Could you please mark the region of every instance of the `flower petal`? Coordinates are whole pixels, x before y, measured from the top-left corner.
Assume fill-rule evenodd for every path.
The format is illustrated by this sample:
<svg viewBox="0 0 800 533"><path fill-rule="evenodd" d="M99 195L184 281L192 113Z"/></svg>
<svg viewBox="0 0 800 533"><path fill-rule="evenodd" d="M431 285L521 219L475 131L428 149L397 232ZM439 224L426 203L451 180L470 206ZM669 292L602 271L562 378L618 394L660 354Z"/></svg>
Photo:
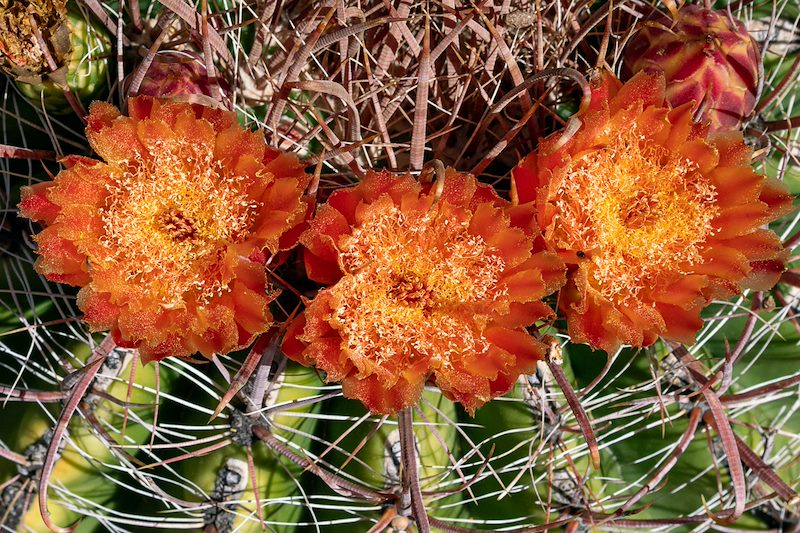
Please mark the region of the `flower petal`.
<svg viewBox="0 0 800 533"><path fill-rule="evenodd" d="M54 182L46 182L32 185L33 186L22 186L20 192L21 196L21 200L18 206L21 216L28 218L35 221L39 221L46 225L52 224L60 211L60 207L49 199L49 192L54 187Z"/></svg>
<svg viewBox="0 0 800 533"><path fill-rule="evenodd" d="M659 71L648 71L642 70L627 82L621 86L614 96L608 101L609 109L612 114L629 107L640 102L643 107L656 106L663 104L666 84L663 73Z"/></svg>
<svg viewBox="0 0 800 533"><path fill-rule="evenodd" d="M535 366L537 361L543 360L546 352L546 346L541 342L535 339L529 334L525 332L501 327L488 327L485 331L486 338L496 346L513 355L515 359L515 363L520 373L529 373L535 370Z"/></svg>
<svg viewBox="0 0 800 533"><path fill-rule="evenodd" d="M424 381L416 382L408 382L404 380L398 380L392 387L386 388L374 375L361 379L357 379L353 377L348 377L342 381L342 392L345 397L359 400L372 412L378 414L394 414L401 410L416 404L424 387Z"/></svg>
<svg viewBox="0 0 800 533"><path fill-rule="evenodd" d="M38 233L34 238L38 246L37 252L39 256L35 264L35 270L50 280L72 285L83 286L90 282L90 278L87 266L86 257L78 251L74 244L60 236L58 226L51 226Z"/></svg>

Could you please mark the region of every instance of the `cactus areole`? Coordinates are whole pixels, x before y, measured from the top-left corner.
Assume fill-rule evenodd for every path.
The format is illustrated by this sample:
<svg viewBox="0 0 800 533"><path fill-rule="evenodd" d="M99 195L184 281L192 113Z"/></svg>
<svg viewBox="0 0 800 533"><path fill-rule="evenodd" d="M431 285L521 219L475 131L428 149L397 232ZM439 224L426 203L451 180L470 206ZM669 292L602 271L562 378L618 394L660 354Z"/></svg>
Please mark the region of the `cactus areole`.
<svg viewBox="0 0 800 533"><path fill-rule="evenodd" d="M275 293L267 284L264 263L268 256L294 244L290 231L304 221L307 205L302 194L308 178L296 157L266 148L262 133L245 131L237 124L235 114L202 106L139 97L128 100L130 116L122 116L112 105L96 102L91 107L86 131L91 146L106 162L71 156L62 161L67 168L52 181L22 188L21 215L41 222L45 229L35 236L38 247L37 271L51 280L81 286L77 301L91 330L110 330L119 345L138 349L144 361L173 356L211 355L243 348L273 322L268 306Z"/></svg>
<svg viewBox="0 0 800 533"><path fill-rule="evenodd" d="M624 54L628 69L635 73L643 69L661 69L666 77L666 99L674 108L693 101L692 110L700 120L710 122L710 132L736 130L750 115L755 107L759 81L760 52L741 21L732 18L726 11L705 9L688 3L677 11L677 17L673 22L665 16L644 23L628 44Z"/></svg>

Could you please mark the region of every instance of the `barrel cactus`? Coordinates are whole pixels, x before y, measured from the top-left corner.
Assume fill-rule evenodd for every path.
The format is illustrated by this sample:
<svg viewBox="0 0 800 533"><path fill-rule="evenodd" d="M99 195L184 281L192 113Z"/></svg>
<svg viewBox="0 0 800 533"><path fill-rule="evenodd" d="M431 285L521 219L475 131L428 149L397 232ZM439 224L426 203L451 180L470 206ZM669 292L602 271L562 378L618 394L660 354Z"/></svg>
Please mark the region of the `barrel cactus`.
<svg viewBox="0 0 800 533"><path fill-rule="evenodd" d="M797 299L800 295L797 247L798 48L778 35L796 34L798 12L790 2L766 6L742 3L542 2L416 4L398 1L328 3L251 1L27 3L0 0L0 22L16 17L18 43L48 42L74 13L93 28L73 30L73 51L87 45L86 35L106 35L108 48L90 58L105 63L108 93L84 107L56 100L66 92L38 90L31 107L4 33L3 123L0 251L0 528L4 531L279 531L643 531L793 531L800 523ZM689 44L671 56L675 35Z"/></svg>

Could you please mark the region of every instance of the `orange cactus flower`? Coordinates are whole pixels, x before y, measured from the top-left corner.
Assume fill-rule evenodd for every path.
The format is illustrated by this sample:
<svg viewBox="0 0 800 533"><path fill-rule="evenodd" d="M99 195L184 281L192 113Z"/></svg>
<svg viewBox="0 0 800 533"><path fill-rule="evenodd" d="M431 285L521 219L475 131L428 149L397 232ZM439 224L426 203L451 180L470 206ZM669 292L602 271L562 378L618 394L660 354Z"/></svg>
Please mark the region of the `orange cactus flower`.
<svg viewBox="0 0 800 533"><path fill-rule="evenodd" d="M106 162L72 156L62 160L66 168L53 181L22 188L21 215L40 222L46 228L35 236L39 257L34 267L49 280L80 286L78 305L92 331L110 330L119 345L138 349L145 362L172 356L188 357L198 352L207 357L245 347L273 322L268 306L275 293L267 283L264 264L268 256L296 242L308 206L302 194L308 178L296 157L267 148L261 133L243 130L237 123L235 114L198 105L161 101L148 97L130 98L128 118L109 104L95 102L90 109L86 133L92 147Z"/></svg>
<svg viewBox="0 0 800 533"><path fill-rule="evenodd" d="M437 385L446 396L459 402L470 412L489 400L510 390L519 374L532 371L547 347L524 330L539 319L552 317L552 310L540 300L560 287L565 281L563 262L554 254L535 247L531 232L524 230L518 220L530 220L530 213L512 206L487 185L479 184L473 176L447 170L439 198L429 184L421 185L409 176L399 176L386 172L370 172L359 185L334 192L309 223L310 227L301 237L308 277L326 285L289 328L282 349L292 359L325 371L329 382L342 382L344 396L361 400L373 413L392 414L417 402L428 379Z"/></svg>
<svg viewBox="0 0 800 533"><path fill-rule="evenodd" d="M513 182L518 201L536 205L538 224L549 246L558 252L568 265L568 282L559 300L572 340L611 352L623 344L639 347L650 345L659 337L691 344L702 323L699 312L714 298L725 298L746 288L765 290L773 285L784 268L785 252L777 236L763 226L791 210L792 197L781 183L752 171L751 152L738 132L708 134L708 126L692 122L692 101L673 109L665 101L665 81L662 73L642 71L624 85L609 73L600 73L592 83L591 104L577 115L582 124L571 138L559 132L542 141L539 148L513 170Z"/></svg>

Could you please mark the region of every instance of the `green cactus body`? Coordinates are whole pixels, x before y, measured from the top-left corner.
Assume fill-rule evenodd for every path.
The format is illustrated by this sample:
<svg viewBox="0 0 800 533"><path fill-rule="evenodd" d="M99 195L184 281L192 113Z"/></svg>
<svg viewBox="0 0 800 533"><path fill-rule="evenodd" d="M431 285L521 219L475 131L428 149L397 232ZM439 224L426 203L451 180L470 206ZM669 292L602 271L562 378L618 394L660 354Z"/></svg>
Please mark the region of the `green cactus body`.
<svg viewBox="0 0 800 533"><path fill-rule="evenodd" d="M774 468L777 475L787 484L796 488L796 481L800 479L800 461L796 461L796 440L791 437L800 433L800 416L787 416L797 401L796 388L793 395L788 388L783 394L776 394L751 400L733 408L739 410L734 419L743 423L732 426L737 435L768 464ZM742 357L736 367L749 369L737 374L728 394L744 393L785 378L787 368L800 369L799 333L790 322L785 320L778 312L761 312L760 317L764 325L755 331L751 348ZM712 357L721 357L725 352L727 338L729 347L739 338L745 321L743 317L730 320L726 326L705 345L705 352ZM774 427L780 427L782 431L774 431Z"/></svg>
<svg viewBox="0 0 800 533"><path fill-rule="evenodd" d="M584 457L576 462L579 472L586 475L585 487L588 502L598 502L602 507L593 508L597 512L613 512L618 505L637 492L663 465L688 428L690 403L667 402L664 406L655 405L593 426L601 452L601 467L599 471L588 467ZM714 501L720 486L729 487L731 482L723 449L716 431L709 429L701 418L699 428L676 463L658 485L635 504L632 519L641 520L668 519L688 514L704 514L703 501L711 508L719 508L719 503ZM671 398L673 392L684 390L691 383L686 370L665 344L657 343L648 355L630 350L619 354L608 373L609 377L594 388L601 391L606 383L612 383L615 389L629 392L628 398L651 398L652 391L642 395L635 392L656 373L660 382L664 398ZM769 341L770 353L750 368L752 355L747 355L737 364L737 368L749 368L746 373L737 374L729 394L783 375L782 368L797 364L797 335L787 322L779 332L787 337L785 343L774 339ZM727 411L731 418L743 423L731 426L750 449L761 451L764 444L763 435L752 429L760 425L773 423L780 408L792 403L794 399L746 409L743 416ZM720 359L741 334L744 319L732 320L719 332L704 342L704 349L696 355L706 366ZM601 401L590 396L583 403L595 402L599 405L589 416L594 419L615 414L626 406L618 396L616 403ZM763 529L764 523L752 512L748 512L735 523L741 529ZM797 478L800 471L796 465L776 463L776 471L787 482ZM580 347L570 351L573 364L597 356ZM775 436L774 449L779 450L792 439ZM688 526L677 531L691 531ZM584 440L579 434L577 443ZM579 379L580 386L587 383Z"/></svg>
<svg viewBox="0 0 800 533"><path fill-rule="evenodd" d="M347 433L338 443L336 451L329 451L325 456L325 461L331 463L337 474L360 484L382 491L399 490L401 482L400 443L396 420L389 417L375 432L375 426L381 417L371 417L349 432L355 422L364 416L364 408L359 402L343 398L336 398L330 402L326 412L332 413L332 419L326 426L326 441L332 442ZM440 392L428 389L423 392L424 401L414 413L414 423L420 484L427 512L432 516L444 520L463 516L462 495L434 494L456 489L463 482L454 472L449 452L457 460L459 456L457 449L458 438L456 429L452 424L458 419L455 404L442 396ZM326 532L365 530L381 517L381 512L363 502L355 502L351 505L329 500L329 496L335 498L329 488L318 482L312 490L328 508L316 509L313 520ZM358 452L348 462L347 457L358 448ZM336 469L346 461L346 465Z"/></svg>
<svg viewBox="0 0 800 533"><path fill-rule="evenodd" d="M107 32L98 25L90 24L80 12L70 8L67 19L69 30L69 38L72 46L66 71L66 84L70 91L84 104L100 97L107 88L108 68L107 58L112 52L111 39ZM43 105L48 112L56 114L67 114L73 111L65 96L63 87L51 80L45 80L38 83L28 83L18 80L17 87L23 95L36 105Z"/></svg>
<svg viewBox="0 0 800 533"><path fill-rule="evenodd" d="M769 150L767 156L757 166L757 170L762 171L772 177L776 177L782 180L794 195L800 194L800 166L792 163L797 155L795 148L789 157L781 150ZM778 100L781 104L767 107L763 112L762 116L765 121L778 121L787 116L796 116L800 110L800 83L790 83L785 86L783 96ZM774 85L787 76L791 74L792 65L800 60L800 50L795 50L784 55L768 52L764 57L764 76L766 80ZM765 94L771 90L768 85L764 90ZM783 132L775 132L780 136ZM761 148L766 146L762 143Z"/></svg>
<svg viewBox="0 0 800 533"><path fill-rule="evenodd" d="M19 497L28 505L19 505L9 513L5 525L38 533L46 533L50 530L44 525L36 502L38 481L38 468L41 464L50 441L48 432L52 422L37 404L30 404L19 410L10 410L19 413L20 419L25 421L24 430L18 432L16 442L4 439L13 448L32 459L31 470L19 469L22 485L5 487L1 498L5 504ZM89 462L77 450L75 446L88 453L96 451L93 443L84 438L71 436L71 442L64 447L57 461L51 477L50 487L58 487L59 491L51 488L48 507L54 523L66 526L76 521L81 515L69 509L64 503L74 496L87 499L96 504L104 505L113 504L114 485L100 475L94 464ZM92 520L86 520L80 530L84 532L94 531L98 524Z"/></svg>
<svg viewBox="0 0 800 533"><path fill-rule="evenodd" d="M539 419L526 402L522 386L519 382L509 393L486 404L477 410L474 418L465 417L463 421L468 441L461 446L465 449L475 447L481 450L483 457L487 457L493 448L491 466L503 482L502 486L490 472L485 471L480 479L472 487L475 498L466 500L468 510L467 515L476 521L476 528L485 529L507 524L520 525L519 521L541 523L545 520L537 501L546 497L546 491L537 496L536 489L531 486L529 473L523 474L515 484L514 480L521 469L526 467L539 441L540 429ZM473 468L467 475L471 475L483 459L476 455L469 461ZM548 456L545 449L542 457ZM511 487L511 491L504 490Z"/></svg>
<svg viewBox="0 0 800 533"><path fill-rule="evenodd" d="M49 509L54 524L65 526L101 508L116 509L123 500L116 497L118 493L117 483L110 478L116 475L115 467L120 466L120 460L109 447L109 443L101 440L87 420L76 414L69 424L68 433L50 479ZM100 370L92 388L83 401L111 437L120 440L124 407L97 393L112 397L121 403L126 401L130 366L136 354L127 350L114 350ZM50 439L42 438L52 426L52 420L37 403L12 404L2 414L25 422L22 426L4 426L0 438L13 450L33 450L38 440L41 459ZM130 400L132 404L152 403L152 392L155 382L155 371L152 365L137 370ZM43 523L36 501L35 489L20 524L27 531L46 533L50 530ZM134 422L135 418L130 416L125 433L125 444L142 444L150 437L149 428ZM85 532L104 530L95 519L85 517L76 531ZM77 344L72 349L82 360L89 356L87 345ZM32 478L34 485L38 483L38 471ZM163 379L162 386L169 387L169 379ZM140 413L143 419L147 419L147 413Z"/></svg>
<svg viewBox="0 0 800 533"><path fill-rule="evenodd" d="M177 472L197 487L197 491L185 491L179 497L192 501L204 498L215 506L205 511L203 520L206 527L215 527L219 533L236 532L259 532L261 528L254 504L253 483L247 471L247 453L244 445L252 420L242 412L227 410L232 414L228 420L230 426L243 438L233 437L234 443L207 455L186 459L174 464ZM281 459L259 442L254 440L251 447L259 496L265 524L275 530L288 533L293 531L304 510L303 498L299 490L302 468ZM278 409L266 415L270 421L269 426L273 435L300 455L309 448L317 421L314 414L319 408L319 402L285 410ZM267 395L267 406L279 406L315 396L321 383L313 370L291 363L286 368L282 375L274 379L274 391ZM207 414L203 422L197 419L197 425L203 425L209 419ZM212 425L219 424L220 420L215 420Z"/></svg>
<svg viewBox="0 0 800 533"><path fill-rule="evenodd" d="M256 472L262 503L270 501L264 510L265 521L277 530L289 532L294 530L304 511L304 500L299 489L300 478L303 473L303 468L279 459L263 445L256 443L253 449ZM304 455L311 445L311 435L314 435L318 420L314 415L319 411L321 405L318 401L301 407L276 411L271 417L273 434L300 455ZM277 406L316 396L321 383L315 371L290 362L284 371L282 383L272 404ZM238 531L262 531L257 520L251 516L249 526Z"/></svg>
<svg viewBox="0 0 800 533"><path fill-rule="evenodd" d="M539 361L537 373L520 378L512 391L477 410L473 420L464 420L467 435L486 457L492 447L491 474L487 469L473 488L476 498L467 500L468 516L474 519L480 528L517 527L554 521L566 513L579 509L586 502L607 497L611 489L607 480L618 478L620 467L614 456L601 450L601 468L597 471L593 470L585 440L576 427L574 418L565 407L566 403L546 364ZM572 348L586 348L567 344L560 367L574 388L583 379L575 375L570 354ZM602 368L602 357L592 353L589 367L597 361ZM495 473L503 483L498 483Z"/></svg>

